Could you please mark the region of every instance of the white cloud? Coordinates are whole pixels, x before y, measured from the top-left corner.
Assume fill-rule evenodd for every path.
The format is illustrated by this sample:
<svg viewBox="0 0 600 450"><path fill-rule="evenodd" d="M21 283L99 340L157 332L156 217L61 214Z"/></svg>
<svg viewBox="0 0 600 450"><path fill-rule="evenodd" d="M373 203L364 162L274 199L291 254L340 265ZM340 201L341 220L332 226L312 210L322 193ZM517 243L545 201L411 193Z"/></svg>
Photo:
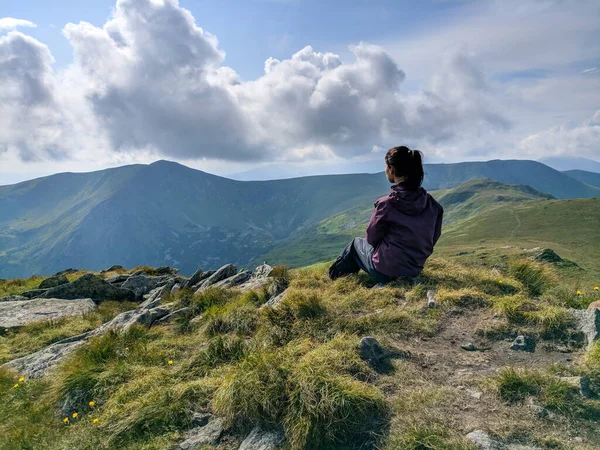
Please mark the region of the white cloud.
<svg viewBox="0 0 600 450"><path fill-rule="evenodd" d="M49 49L35 39L14 31L0 38L0 160L54 160L68 157L70 161L102 161L108 165L165 157L188 161L247 163L262 161L297 161L363 157L402 142L425 150L430 159L448 160L485 158L502 148L505 156L524 153L519 142L536 130L548 128L548 111L579 117L598 104L598 79L587 72L564 78L511 83L490 81L488 70L523 70L536 64L548 64L556 59L540 47L527 61L518 43L526 40L534 50L541 46L541 28L535 23L526 25L534 15L563 31L572 31L556 52L574 52L571 57L581 59L595 49L595 42L587 49L574 51L575 43L593 28L588 18L568 16L568 26L555 19L557 6L528 6L506 11L505 2L470 5L462 28L458 23L429 36L420 36L401 45L376 46L363 43L350 47L350 58L305 47L286 59L266 59L264 76L244 82L235 71L223 64L225 56L216 37L200 28L190 12L180 7L177 0L118 0L112 16L101 28L85 22L65 25L63 33L73 47L74 61L67 69L55 74ZM428 80L419 91L401 89L407 76L398 63L405 61L419 73L427 65ZM498 12L499 22L491 21L490 13ZM542 105L546 114L530 114ZM540 156L532 146L526 155Z"/></svg>
<svg viewBox="0 0 600 450"><path fill-rule="evenodd" d="M14 30L18 27L26 27L35 28L37 25L31 21L9 17L0 18L0 30Z"/></svg>
<svg viewBox="0 0 600 450"><path fill-rule="evenodd" d="M592 117L578 124L568 123L528 136L520 142L520 149L528 155L533 155L554 156L566 154L579 157L585 157L597 160L600 156L600 110L597 110Z"/></svg>

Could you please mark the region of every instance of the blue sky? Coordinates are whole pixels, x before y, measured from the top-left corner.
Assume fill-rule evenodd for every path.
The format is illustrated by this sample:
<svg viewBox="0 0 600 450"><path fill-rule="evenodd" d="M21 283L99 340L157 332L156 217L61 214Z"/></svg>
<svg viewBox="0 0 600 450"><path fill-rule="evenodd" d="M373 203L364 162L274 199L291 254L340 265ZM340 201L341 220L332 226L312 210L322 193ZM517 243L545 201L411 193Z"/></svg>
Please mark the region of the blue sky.
<svg viewBox="0 0 600 450"><path fill-rule="evenodd" d="M220 174L304 166L310 171L329 172L375 166L385 148L400 143L422 148L429 161L454 161L505 158L536 159L547 156L600 157L600 5L594 1L361 1L264 0L200 1L183 0L1 1L0 11L0 184L60 170L92 170L121 164L169 159Z"/></svg>

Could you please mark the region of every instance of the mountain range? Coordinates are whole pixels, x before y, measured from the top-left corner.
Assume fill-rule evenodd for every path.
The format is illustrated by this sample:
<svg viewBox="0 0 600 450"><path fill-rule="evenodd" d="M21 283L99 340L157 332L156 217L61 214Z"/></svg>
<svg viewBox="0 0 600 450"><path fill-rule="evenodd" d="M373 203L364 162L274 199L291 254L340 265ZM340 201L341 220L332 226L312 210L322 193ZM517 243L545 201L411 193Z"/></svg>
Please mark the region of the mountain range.
<svg viewBox="0 0 600 450"><path fill-rule="evenodd" d="M116 263L129 267L140 265L169 265L179 267L182 273L189 274L199 267L210 269L230 261L242 266L286 252L295 264L330 258L338 239L331 239L315 253L313 245L302 249L293 243L311 233L325 221L337 221L348 231L362 224L376 198L387 193L389 184L382 173L314 176L282 180L242 182L216 176L167 161L159 161L149 165L132 165L88 173L62 173L0 188L0 277L6 278L51 273L73 266L96 271ZM480 213L489 206L513 201L585 198L600 197L600 188L593 186L595 178L585 173L562 173L535 161L498 161L426 165L425 188L435 192L447 209L447 220L451 221ZM490 179L482 185L466 185L462 191L448 191L468 181L483 178ZM462 192L468 187L479 196L477 201ZM523 186L505 188L502 184Z"/></svg>

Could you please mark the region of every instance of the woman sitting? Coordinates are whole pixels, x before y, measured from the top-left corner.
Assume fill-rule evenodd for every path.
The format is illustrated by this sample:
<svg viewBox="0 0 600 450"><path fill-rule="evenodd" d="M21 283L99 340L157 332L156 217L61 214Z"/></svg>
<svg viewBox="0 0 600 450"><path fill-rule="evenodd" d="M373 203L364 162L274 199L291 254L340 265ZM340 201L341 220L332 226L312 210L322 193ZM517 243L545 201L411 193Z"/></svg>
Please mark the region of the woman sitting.
<svg viewBox="0 0 600 450"><path fill-rule="evenodd" d="M329 269L329 275L331 279L357 272L361 269L367 273L378 283L385 284L399 277L410 278L418 276L441 234L443 208L421 187L424 176L421 152L403 146L390 149L385 155L385 172L388 180L392 185L390 194L377 200L366 233L366 238L354 238Z"/></svg>

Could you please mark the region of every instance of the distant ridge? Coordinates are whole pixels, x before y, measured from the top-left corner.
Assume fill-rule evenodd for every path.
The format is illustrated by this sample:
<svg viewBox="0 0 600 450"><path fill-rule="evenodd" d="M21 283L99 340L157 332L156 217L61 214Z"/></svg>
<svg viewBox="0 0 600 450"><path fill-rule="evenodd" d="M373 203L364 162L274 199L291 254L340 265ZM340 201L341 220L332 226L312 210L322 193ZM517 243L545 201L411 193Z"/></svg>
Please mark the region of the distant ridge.
<svg viewBox="0 0 600 450"><path fill-rule="evenodd" d="M583 183L596 187L600 188L600 173L591 172L582 170L570 170L562 172L565 174Z"/></svg>
<svg viewBox="0 0 600 450"><path fill-rule="evenodd" d="M539 159L539 161L559 171L578 170L583 170L598 173L600 173L600 162L588 158L578 157L548 157Z"/></svg>
<svg viewBox="0 0 600 450"><path fill-rule="evenodd" d="M0 278L50 274L68 267L84 267L90 270L99 270L116 263L129 267L140 265L177 266L183 274L188 274L201 266L209 270L230 261L241 266L273 249L295 234L339 213L361 205L372 206L374 200L389 191L389 185L383 173L313 176L282 180L246 182L231 180L167 161L158 161L149 165L132 165L86 173L61 173L0 188ZM487 178L500 183L529 186L537 191L561 199L584 197L600 197L599 189L534 161L491 161L453 164L426 164L425 187L430 190L452 188L472 179Z"/></svg>

